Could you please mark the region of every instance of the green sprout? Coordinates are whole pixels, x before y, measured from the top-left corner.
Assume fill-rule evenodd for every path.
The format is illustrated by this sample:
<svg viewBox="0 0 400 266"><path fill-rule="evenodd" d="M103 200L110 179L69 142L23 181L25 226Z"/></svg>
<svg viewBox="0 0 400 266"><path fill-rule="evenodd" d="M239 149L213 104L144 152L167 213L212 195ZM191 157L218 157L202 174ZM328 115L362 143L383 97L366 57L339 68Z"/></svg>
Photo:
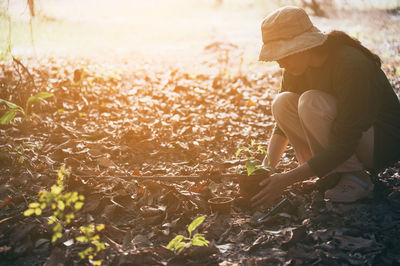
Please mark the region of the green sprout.
<svg viewBox="0 0 400 266"><path fill-rule="evenodd" d="M96 225L92 223L87 226L84 226L80 227L80 231L84 234L75 238L78 242L84 243L88 243L91 245L84 250L78 253L79 256L83 259L88 258L92 264L93 265L100 265L102 264L102 260L93 260L99 251L106 249L105 244L106 243L100 242L100 236L95 232L99 232L105 228L104 224L98 224Z"/></svg>
<svg viewBox="0 0 400 266"><path fill-rule="evenodd" d="M189 237L186 237L182 235L178 235L173 239L171 240L167 246L167 250L168 249L177 253L178 254L184 249L193 246L208 246L209 242L202 234L195 233L192 237L192 232L205 220L205 216L200 216L192 221L190 225L189 225L187 229L189 233Z"/></svg>
<svg viewBox="0 0 400 266"><path fill-rule="evenodd" d="M260 165L263 162L255 157L257 157L257 155L262 154L267 157L268 163L269 165L270 159L268 152L260 145L260 144L256 146L255 141L256 140L252 139L249 147L242 147L237 150L235 154L236 159L237 157L238 159L240 155L244 153L245 155L244 154L246 161L245 165L246 167L247 173L249 176L256 171L262 169L274 172L272 168L270 167L264 167Z"/></svg>
<svg viewBox="0 0 400 266"><path fill-rule="evenodd" d="M11 109L5 113L0 119L0 124L4 125L9 123L13 120L14 120L17 114L20 113L23 115L23 121L29 117L29 109L31 105L35 102L39 101L43 101L46 98L54 96L52 93L44 92L40 92L35 95L30 97L29 97L25 104L25 109L20 106L16 104L9 101L3 100L5 99L0 99L0 103L3 102Z"/></svg>
<svg viewBox="0 0 400 266"><path fill-rule="evenodd" d="M58 172L58 178L56 184L52 186L50 191L41 191L39 194L39 199L37 202L33 202L28 205L29 208L24 212L24 216L37 215L41 215L44 209L49 209L53 212L49 219L48 224L54 224L53 229L52 242L53 242L62 237L63 225L69 224L75 217L74 212L79 211L83 205L84 196L77 193L79 192L70 192L64 193L64 177L70 175L70 169L66 169L64 164Z"/></svg>
<svg viewBox="0 0 400 266"><path fill-rule="evenodd" d="M50 191L40 191L38 201L30 203L24 213L25 216L37 215L41 215L44 210L49 210L53 212L49 219L48 224L54 224L53 229L52 241L53 243L63 236L63 228L75 218L75 213L82 209L84 202L84 196L77 193L79 192L64 192L64 179L70 175L70 168L66 168L63 164L58 172L58 176L56 184L52 186ZM105 249L105 244L99 240L100 236L95 232L99 232L105 228L104 224L94 224L92 223L87 226L80 227L80 229L83 234L75 238L77 242L84 243L88 243L89 247L77 254L83 259L88 258L92 265L101 265L103 260L93 260L97 253Z"/></svg>

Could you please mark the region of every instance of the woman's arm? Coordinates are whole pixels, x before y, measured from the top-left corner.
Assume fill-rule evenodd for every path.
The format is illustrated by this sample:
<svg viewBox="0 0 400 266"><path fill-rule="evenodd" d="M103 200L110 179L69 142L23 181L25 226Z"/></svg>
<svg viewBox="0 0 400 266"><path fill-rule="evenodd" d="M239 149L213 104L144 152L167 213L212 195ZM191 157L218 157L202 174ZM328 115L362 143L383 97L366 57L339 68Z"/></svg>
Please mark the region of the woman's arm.
<svg viewBox="0 0 400 266"><path fill-rule="evenodd" d="M305 180L310 177L315 175L312 170L307 163L303 163L303 164L294 169L287 172L273 174L261 182L260 185L263 187L261 191L251 199L253 207L260 204L271 205L281 196L284 189L288 186L296 182ZM271 137L270 142L268 147L269 161L267 156L264 158L263 163L264 166L269 166L275 168L279 161L288 143L288 139L284 136L277 134L273 134Z"/></svg>
<svg viewBox="0 0 400 266"><path fill-rule="evenodd" d="M269 144L267 152L268 152L268 156L265 156L265 157L262 164L263 166L270 167L274 169L279 162L282 155L288 143L288 139L284 136L277 134L272 134Z"/></svg>

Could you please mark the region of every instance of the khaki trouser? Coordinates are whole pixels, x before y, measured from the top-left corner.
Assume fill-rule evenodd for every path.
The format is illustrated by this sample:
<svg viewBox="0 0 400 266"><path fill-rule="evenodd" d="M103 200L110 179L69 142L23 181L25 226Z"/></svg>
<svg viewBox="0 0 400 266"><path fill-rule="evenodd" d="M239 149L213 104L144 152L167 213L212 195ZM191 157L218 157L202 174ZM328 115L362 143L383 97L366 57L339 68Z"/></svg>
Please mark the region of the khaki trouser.
<svg viewBox="0 0 400 266"><path fill-rule="evenodd" d="M314 90L309 90L300 95L292 92L285 92L278 94L272 104L272 113L279 127L285 134L297 154L304 153L304 149L309 149L314 156L316 154L328 146L331 135L331 127L336 115L336 101L335 97L322 91ZM364 132L355 153L346 161L331 172L350 172L373 168L373 157L374 135L373 126L365 132Z"/></svg>

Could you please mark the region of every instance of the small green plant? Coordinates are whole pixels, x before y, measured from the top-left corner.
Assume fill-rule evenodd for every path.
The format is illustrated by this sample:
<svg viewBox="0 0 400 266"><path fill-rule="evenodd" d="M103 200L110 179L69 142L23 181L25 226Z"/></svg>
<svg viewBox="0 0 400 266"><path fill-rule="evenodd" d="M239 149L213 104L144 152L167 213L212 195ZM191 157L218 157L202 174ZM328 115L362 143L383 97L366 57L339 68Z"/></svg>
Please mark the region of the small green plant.
<svg viewBox="0 0 400 266"><path fill-rule="evenodd" d="M54 224L53 229L52 242L53 242L62 237L63 225L69 224L75 217L75 212L80 210L84 203L84 196L77 193L79 192L70 192L64 193L64 177L70 175L70 169L66 169L64 164L58 172L58 178L56 184L52 186L50 191L41 191L39 194L39 199L37 202L33 202L28 205L29 207L24 213L25 216L36 215L41 215L43 210L49 209L53 212L48 221L49 224Z"/></svg>
<svg viewBox="0 0 400 266"><path fill-rule="evenodd" d="M25 152L32 151L36 148L39 148L40 146L39 144L32 142L27 141L29 142L24 142L14 148L13 152L16 153L18 159L15 160L20 164L23 164L24 162L28 157Z"/></svg>
<svg viewBox="0 0 400 266"><path fill-rule="evenodd" d="M261 154L267 157L268 161L270 160L269 157L268 153L260 144L256 146L255 141L256 140L252 139L249 147L242 147L237 150L235 155L238 159L240 155L244 153L246 155L244 155L246 160L245 164L248 176L249 175L250 175L254 172L261 169L268 170L272 172L274 172L272 168L270 167L264 167L260 166L261 160L257 159L257 155Z"/></svg>
<svg viewBox="0 0 400 266"><path fill-rule="evenodd" d="M243 63L243 51L235 44L227 42L221 42L217 41L210 44L204 47L204 50L210 53L214 54L219 67L218 77L223 78L232 78L235 74L228 72L229 65L232 63L232 58L240 58L240 61L238 65L238 74L241 75L242 70L241 70Z"/></svg>
<svg viewBox="0 0 400 266"><path fill-rule="evenodd" d="M7 124L13 120L19 112L23 115L23 120L27 119L29 116L29 109L31 105L35 102L44 100L46 98L54 96L52 93L44 92L40 92L35 95L30 97L29 97L25 104L25 109L20 106L16 104L9 101L3 100L5 99L0 99L0 103L3 102L11 109L5 113L0 119L0 124Z"/></svg>
<svg viewBox="0 0 400 266"><path fill-rule="evenodd" d="M88 243L91 245L84 250L78 253L79 256L83 259L88 258L92 264L93 265L101 265L103 261L99 260L94 261L93 259L97 254L100 251L105 249L105 245L104 243L99 241L100 237L96 232L99 232L105 228L104 224L100 224L96 225L92 223L87 226L83 226L79 228L83 234L83 235L76 237L76 241L83 243Z"/></svg>
<svg viewBox="0 0 400 266"><path fill-rule="evenodd" d="M192 232L205 220L205 216L200 216L192 221L190 225L189 225L187 229L189 233L189 237L186 237L182 235L178 235L173 239L171 240L167 246L167 250L168 249L175 252L179 254L183 249L188 248L192 246L208 246L209 242L202 234L194 234L192 237Z"/></svg>
<svg viewBox="0 0 400 266"><path fill-rule="evenodd" d="M41 144L38 142L23 141L21 144L9 143L0 147L0 165L6 165L10 166L19 167L24 164L27 160L29 163L30 158L30 154L35 153L37 149L41 148Z"/></svg>
<svg viewBox="0 0 400 266"><path fill-rule="evenodd" d="M63 228L75 218L75 213L79 211L84 205L84 196L77 193L79 192L64 192L64 179L70 175L70 168L66 168L64 164L59 170L56 184L52 186L50 191L41 191L39 194L39 201L28 204L29 208L24 213L25 216L36 215L41 215L46 208L53 212L48 221L49 224L54 224L53 229L52 242L53 242L62 237ZM80 229L83 234L75 238L77 242L88 243L89 247L77 254L83 259L88 258L92 265L101 265L103 260L93 260L97 253L105 248L105 244L99 240L100 238L97 233L104 229L104 224L94 224L92 223L87 226L80 227Z"/></svg>

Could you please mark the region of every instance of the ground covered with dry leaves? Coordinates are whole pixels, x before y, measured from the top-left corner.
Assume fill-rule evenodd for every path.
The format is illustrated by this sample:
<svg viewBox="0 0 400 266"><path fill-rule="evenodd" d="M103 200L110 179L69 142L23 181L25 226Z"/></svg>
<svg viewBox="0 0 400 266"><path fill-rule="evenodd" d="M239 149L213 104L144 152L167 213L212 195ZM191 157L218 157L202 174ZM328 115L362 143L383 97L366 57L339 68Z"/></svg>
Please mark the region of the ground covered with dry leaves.
<svg viewBox="0 0 400 266"><path fill-rule="evenodd" d="M24 265L89 264L89 260L82 260L77 254L87 246L72 241L79 233L79 227L93 222L106 224L99 237L107 246L96 256L106 265L236 265L383 265L400 264L399 246L400 224L400 162L381 172L376 186L375 199L351 204L332 204L323 200L324 183L297 184L286 191L287 203L260 224L254 221L268 210L262 208L252 209L235 200L230 214L211 213L207 200L214 196L229 196L237 199L240 195L236 178L214 178L229 173L236 173L243 168L243 161L235 158L236 150L254 140L265 147L273 126L270 106L279 86L281 72L277 69L262 72L243 69L239 71L220 71L228 66L212 65L205 66L216 69L207 74L187 72L184 68L121 61L112 65L84 59L43 58L39 60L28 59L16 61L1 62L0 97L23 106L28 97L40 91L49 91L55 96L34 104L31 117L23 121L17 120L0 128L0 265ZM23 215L30 202L36 201L39 190L49 190L56 182L58 171L63 164L72 168L72 173L65 181L66 191L76 191L85 197L84 207L77 212L74 221L64 227L63 237L51 243L52 227L47 223L50 211L27 217ZM211 244L207 247L190 247L178 255L164 248L176 234L187 235L186 228L193 219L202 215L207 217L198 229ZM384 69L399 96L400 80L397 62L384 63ZM290 147L285 153L279 171L290 169L297 165ZM390 50L399 52L398 42L389 42ZM199 176L183 181L175 176ZM1 105L0 114L6 112L6 105ZM217 43L215 49L226 49ZM154 176L148 180L143 176Z"/></svg>

